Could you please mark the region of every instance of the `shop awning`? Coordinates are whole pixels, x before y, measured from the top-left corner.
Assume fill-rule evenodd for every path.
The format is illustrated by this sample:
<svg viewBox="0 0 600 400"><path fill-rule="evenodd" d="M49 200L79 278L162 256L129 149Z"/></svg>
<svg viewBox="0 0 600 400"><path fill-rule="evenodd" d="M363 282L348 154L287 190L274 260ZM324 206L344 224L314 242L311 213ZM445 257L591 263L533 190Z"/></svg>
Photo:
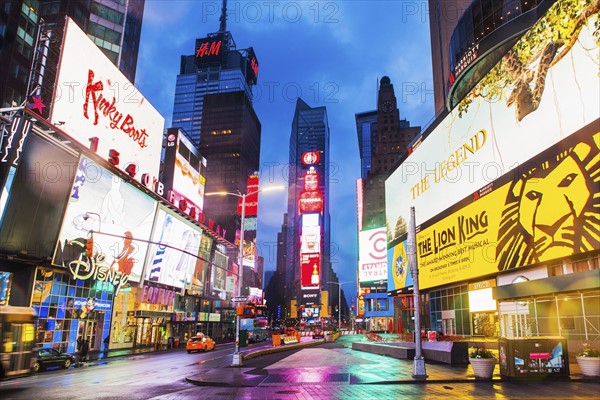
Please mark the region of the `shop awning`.
<svg viewBox="0 0 600 400"><path fill-rule="evenodd" d="M539 295L574 291L592 289L598 289L600 286L600 270L593 270L589 271L581 272L535 280L500 286L492 288L492 297L496 300L501 300L515 298L529 297Z"/></svg>

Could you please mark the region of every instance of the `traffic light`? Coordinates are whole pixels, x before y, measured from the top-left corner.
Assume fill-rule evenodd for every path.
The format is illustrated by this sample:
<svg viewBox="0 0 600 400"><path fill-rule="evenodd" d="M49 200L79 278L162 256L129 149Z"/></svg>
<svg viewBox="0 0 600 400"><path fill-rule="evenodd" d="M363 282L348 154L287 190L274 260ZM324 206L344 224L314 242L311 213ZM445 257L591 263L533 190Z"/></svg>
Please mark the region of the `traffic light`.
<svg viewBox="0 0 600 400"><path fill-rule="evenodd" d="M85 246L85 253L88 258L92 258L93 256L93 245L94 247L93 237L89 237L91 238L86 239Z"/></svg>

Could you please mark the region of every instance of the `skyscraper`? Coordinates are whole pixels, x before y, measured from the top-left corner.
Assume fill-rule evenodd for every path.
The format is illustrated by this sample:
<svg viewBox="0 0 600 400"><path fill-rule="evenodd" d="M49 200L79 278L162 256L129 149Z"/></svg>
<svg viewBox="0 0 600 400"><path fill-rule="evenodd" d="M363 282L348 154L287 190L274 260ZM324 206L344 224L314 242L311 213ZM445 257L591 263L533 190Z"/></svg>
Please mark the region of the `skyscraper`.
<svg viewBox="0 0 600 400"><path fill-rule="evenodd" d="M321 291L331 279L330 250L329 180L330 152L330 133L326 107L311 107L298 97L292 124L289 151L289 170L287 223L285 235L286 255L285 259L286 303L293 305L298 304L313 308L319 308Z"/></svg>
<svg viewBox="0 0 600 400"><path fill-rule="evenodd" d="M449 50L450 39L454 30L463 11L473 0L429 0L429 15L432 63L434 94L434 110L436 115L444 111L447 98L447 85L450 73Z"/></svg>
<svg viewBox="0 0 600 400"><path fill-rule="evenodd" d="M361 162L361 178L357 184L357 195L358 207L359 231L359 249L358 266L359 288L358 311L359 315L369 320L366 328L375 330L386 329L393 325L393 305L387 295L387 272L385 258L385 252L376 254L378 249L377 243L386 237L385 200L385 182L390 172L406 152L409 144L420 132L420 127L411 127L409 121L401 119L393 86L389 77L383 76L380 81L378 93L377 110L355 114ZM373 304L385 305L379 310L371 306Z"/></svg>
<svg viewBox="0 0 600 400"><path fill-rule="evenodd" d="M204 96L204 120L201 131L200 153L207 159L206 189L207 193L224 191L238 193L247 193L247 178L259 170L260 154L261 126L250 100L244 91L208 94ZM219 197L209 196L205 199L204 212L227 230L226 238L234 243L236 229L239 228L239 217L236 212L238 200L235 196ZM246 235L246 240L252 240L251 235Z"/></svg>
<svg viewBox="0 0 600 400"><path fill-rule="evenodd" d="M499 1L477 0L429 0L431 41L435 110L436 115L454 108L475 85L514 44L523 33L545 13L556 0Z"/></svg>
<svg viewBox="0 0 600 400"><path fill-rule="evenodd" d="M359 150L361 161L361 179L365 180L372 167L372 155L377 126L377 110L369 111L355 114L356 126L358 136Z"/></svg>
<svg viewBox="0 0 600 400"><path fill-rule="evenodd" d="M381 78L378 94L377 110L355 114L361 161L361 177L364 181L362 226L366 229L381 227L385 226L385 213L384 184L389 172L407 150L408 144L420 133L420 127L411 127L409 121L400 119L400 115L393 86L389 77L385 76Z"/></svg>
<svg viewBox="0 0 600 400"><path fill-rule="evenodd" d="M48 97L52 92L54 66L52 62L60 51L60 39L64 26L65 16L71 17L77 24L131 82L135 82L136 69L145 0L115 0L93 1L53 0L15 0L3 2L3 6L0 10L0 65L11 66L0 70L0 107L9 106L14 103L18 105L30 100L27 92L29 86L30 93L38 83L44 87L44 102L49 105L52 100ZM40 79L43 70L46 77ZM40 50L36 58L36 49ZM32 64L36 62L32 72Z"/></svg>
<svg viewBox="0 0 600 400"><path fill-rule="evenodd" d="M219 31L211 34L204 38L196 39L194 55L181 56L180 72L177 76L172 121L172 125L183 129L196 146L200 147L205 101L205 96L211 94L237 92L243 92L248 99L252 100L252 87L257 83L258 71L258 62L252 47L245 49L237 49L231 33L226 30L226 2L224 2Z"/></svg>
<svg viewBox="0 0 600 400"><path fill-rule="evenodd" d="M252 48L237 49L232 34L226 29L226 1L223 1L219 30L204 37L196 39L194 54L181 56L180 72L176 80L172 126L181 129L207 160L206 179L206 193L222 192L248 194L248 178L259 170L260 159L261 125L252 105L252 86L256 84L258 75L258 62ZM241 218L238 212L238 198L234 196L207 196L204 201L204 213L219 224L225 231L225 238L233 243L237 237ZM253 269L254 274L244 273L243 293L246 286L255 287L248 279L259 270ZM253 241L257 231L245 228L245 241ZM237 254L230 255L237 260Z"/></svg>

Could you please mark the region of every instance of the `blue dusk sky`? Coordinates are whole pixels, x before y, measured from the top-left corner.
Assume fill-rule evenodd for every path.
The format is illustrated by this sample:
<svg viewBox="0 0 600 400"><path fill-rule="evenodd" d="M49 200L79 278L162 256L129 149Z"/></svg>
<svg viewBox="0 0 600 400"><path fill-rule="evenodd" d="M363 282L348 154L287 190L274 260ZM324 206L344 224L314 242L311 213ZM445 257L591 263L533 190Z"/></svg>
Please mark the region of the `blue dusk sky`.
<svg viewBox="0 0 600 400"><path fill-rule="evenodd" d="M427 1L363 1L228 1L227 28L231 33L238 49L253 47L259 62L258 84L254 91L254 107L262 126L260 185L286 184L289 141L296 99L300 97L312 107L326 106L329 121L331 154L330 199L332 257L333 268L342 282L353 281L342 286L350 303L356 295L357 238L356 181L360 176L360 160L354 114L376 109L378 81L387 74L394 86L401 118L409 120L412 126L426 126L434 116L429 23ZM220 1L166 0L146 0L136 80L137 88L163 116L167 128L171 124L176 78L179 72L180 56L194 54L195 39L219 30ZM257 241L259 254L265 258L265 270L274 270L276 265L276 240L286 211L287 191L260 193Z"/></svg>

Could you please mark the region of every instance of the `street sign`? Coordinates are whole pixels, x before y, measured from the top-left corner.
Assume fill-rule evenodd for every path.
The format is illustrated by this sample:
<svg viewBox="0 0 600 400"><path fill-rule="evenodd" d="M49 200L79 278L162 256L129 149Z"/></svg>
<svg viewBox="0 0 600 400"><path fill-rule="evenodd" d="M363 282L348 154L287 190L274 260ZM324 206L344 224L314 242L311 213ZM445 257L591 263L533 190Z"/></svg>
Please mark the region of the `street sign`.
<svg viewBox="0 0 600 400"><path fill-rule="evenodd" d="M246 297L233 297L232 300L232 302L243 303L248 301L248 298Z"/></svg>

